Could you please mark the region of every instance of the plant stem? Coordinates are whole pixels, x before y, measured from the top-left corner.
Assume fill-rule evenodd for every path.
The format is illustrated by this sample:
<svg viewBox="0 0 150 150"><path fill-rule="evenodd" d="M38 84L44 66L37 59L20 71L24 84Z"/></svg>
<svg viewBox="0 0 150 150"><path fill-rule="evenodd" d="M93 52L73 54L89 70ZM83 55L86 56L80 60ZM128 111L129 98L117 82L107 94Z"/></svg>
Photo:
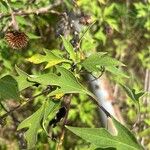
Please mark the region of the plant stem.
<svg viewBox="0 0 150 150"><path fill-rule="evenodd" d="M48 88L48 89L43 90L42 92L30 98L29 99L29 100L21 104L20 104L12 109L13 110L7 111L6 112L4 115L0 116L0 125L3 120L4 119L9 115L13 113L13 112L18 110L19 109L23 107L27 104L32 101L36 98L48 92L50 91L48 90L52 90ZM1 106L2 106L2 105L1 104Z"/></svg>

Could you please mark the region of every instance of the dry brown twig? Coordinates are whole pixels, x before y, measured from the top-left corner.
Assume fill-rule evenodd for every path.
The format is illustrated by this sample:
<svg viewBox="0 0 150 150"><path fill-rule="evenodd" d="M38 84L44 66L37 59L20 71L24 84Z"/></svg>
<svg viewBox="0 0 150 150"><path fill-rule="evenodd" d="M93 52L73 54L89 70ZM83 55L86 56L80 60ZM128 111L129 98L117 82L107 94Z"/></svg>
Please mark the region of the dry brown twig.
<svg viewBox="0 0 150 150"><path fill-rule="evenodd" d="M61 13L57 11L53 10L52 9L60 5L61 3L61 1L56 2L58 3L51 4L47 6L39 8L40 9L34 9L22 10L15 12L11 13L13 12L7 13L9 14L0 13L0 19L2 19L4 17L8 17L12 16L13 13L13 16L24 16L33 14L38 15L40 14L51 13L59 15L61 15ZM8 6L10 6L9 4L8 2ZM8 7L10 8L12 7Z"/></svg>
<svg viewBox="0 0 150 150"><path fill-rule="evenodd" d="M8 1L9 0L6 0L7 6L8 4L9 11L11 18L11 23L10 23L12 26L14 30L18 30L19 28L18 24L15 17L14 13Z"/></svg>

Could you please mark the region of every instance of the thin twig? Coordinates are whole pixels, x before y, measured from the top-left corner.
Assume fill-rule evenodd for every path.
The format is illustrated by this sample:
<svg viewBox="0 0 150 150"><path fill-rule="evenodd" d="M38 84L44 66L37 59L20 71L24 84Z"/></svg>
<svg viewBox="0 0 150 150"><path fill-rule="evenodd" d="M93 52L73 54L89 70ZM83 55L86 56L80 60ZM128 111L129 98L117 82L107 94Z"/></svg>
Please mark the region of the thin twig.
<svg viewBox="0 0 150 150"><path fill-rule="evenodd" d="M11 110L6 112L4 115L0 116L0 125L3 120L4 119L9 115L13 113L13 112L18 110L19 109L20 109L30 102L34 100L36 98L48 92L49 92L50 89L45 89L47 90L44 90L40 93L30 98L29 99L29 100L21 104L20 104Z"/></svg>
<svg viewBox="0 0 150 150"><path fill-rule="evenodd" d="M42 7L38 9L32 9L34 10L30 9L26 10L21 10L17 12L13 12L13 15L16 16L24 16L32 14L36 14L37 15L41 14L50 13L58 15L63 15L59 12L54 10L50 10L60 5L61 3L61 1L58 2L53 4L51 4L45 7ZM11 13L6 14L2 13L0 13L0 19L4 17L8 17L12 15Z"/></svg>
<svg viewBox="0 0 150 150"><path fill-rule="evenodd" d="M82 35L79 40L79 47L84 36L88 31L96 22L95 20L94 22L89 25L86 29L85 31Z"/></svg>
<svg viewBox="0 0 150 150"><path fill-rule="evenodd" d="M6 2L8 6L11 17L12 20L11 21L12 25L14 30L18 30L19 28L18 24L15 17L14 13L8 1L9 0L6 0Z"/></svg>
<svg viewBox="0 0 150 150"><path fill-rule="evenodd" d="M8 112L8 111L5 107L1 101L0 103L1 107L5 110L4 111Z"/></svg>

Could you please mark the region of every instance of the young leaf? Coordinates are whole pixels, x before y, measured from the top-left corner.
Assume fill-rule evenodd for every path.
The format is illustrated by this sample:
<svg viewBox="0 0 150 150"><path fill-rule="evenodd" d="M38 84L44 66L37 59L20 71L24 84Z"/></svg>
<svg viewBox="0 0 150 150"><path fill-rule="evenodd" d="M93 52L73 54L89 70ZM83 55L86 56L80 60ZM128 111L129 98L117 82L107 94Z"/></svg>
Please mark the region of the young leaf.
<svg viewBox="0 0 150 150"><path fill-rule="evenodd" d="M66 40L62 35L61 37L63 41L64 46L66 50L70 56L70 60L71 58L74 62L76 59L76 54L73 48L73 47L70 42Z"/></svg>
<svg viewBox="0 0 150 150"><path fill-rule="evenodd" d="M82 128L66 126L69 130L80 137L93 145L95 145L96 148L108 148L112 147L117 149L118 150L144 150L142 146L140 145L139 144L133 134L125 127L116 120L117 119L112 118L112 120L117 130L117 135L115 135L115 136L111 134L104 128Z"/></svg>
<svg viewBox="0 0 150 150"><path fill-rule="evenodd" d="M131 99L131 101L132 99L134 103L139 103L140 96L141 97L144 93L145 92L140 92L136 94L134 89L130 89L130 88L124 85L120 84L122 86L126 93Z"/></svg>
<svg viewBox="0 0 150 150"><path fill-rule="evenodd" d="M35 64L39 64L45 62L47 62L47 65L44 67L46 68L44 69L49 68L57 64L64 62L71 62L65 59L60 57L61 56L56 56L53 52L45 49L45 51L44 49L45 55L40 54L36 54L29 58L27 60Z"/></svg>
<svg viewBox="0 0 150 150"><path fill-rule="evenodd" d="M59 105L53 102L49 100L45 102L36 112L26 119L22 121L19 125L17 129L18 130L25 128L29 128L28 129L25 133L25 138L27 141L27 145L29 150L30 149L34 148L37 140L37 137L39 129L41 129L41 123L43 120L43 118L46 119L48 115L52 112L54 107L56 106L54 105Z"/></svg>
<svg viewBox="0 0 150 150"><path fill-rule="evenodd" d="M0 100L11 99L19 100L19 95L18 84L16 80L11 76L9 75L7 75L3 77L0 79Z"/></svg>
<svg viewBox="0 0 150 150"><path fill-rule="evenodd" d="M103 14L105 18L106 16L106 18L111 16L113 13L115 5L113 2L110 6L106 7L105 8Z"/></svg>
<svg viewBox="0 0 150 150"><path fill-rule="evenodd" d="M100 67L102 66L106 68L106 70L108 66L108 71L111 71L112 69L112 67L117 67L115 66L122 65L122 66L125 64L123 64L117 60L106 55L106 53L102 52L97 52L99 53L95 53L91 55L87 58L84 60L82 64L85 69L90 72L95 72L93 71L97 72L100 71ZM111 66L111 70L110 68Z"/></svg>
<svg viewBox="0 0 150 150"><path fill-rule="evenodd" d="M116 29L114 30L119 31L119 28L116 20L111 18L107 18L105 21L109 24L111 28Z"/></svg>

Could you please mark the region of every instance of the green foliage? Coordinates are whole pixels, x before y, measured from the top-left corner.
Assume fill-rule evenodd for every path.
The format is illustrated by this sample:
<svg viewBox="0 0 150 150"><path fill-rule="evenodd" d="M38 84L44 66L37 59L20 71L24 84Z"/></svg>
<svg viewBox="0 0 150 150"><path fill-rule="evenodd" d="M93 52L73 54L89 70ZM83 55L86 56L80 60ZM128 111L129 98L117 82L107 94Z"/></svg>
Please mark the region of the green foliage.
<svg viewBox="0 0 150 150"><path fill-rule="evenodd" d="M30 82L29 81L30 76L26 73L20 69L16 66L15 67L18 74L18 76L14 76L14 77L16 80L18 84L19 91L21 91L27 88L28 87L32 86L34 83Z"/></svg>
<svg viewBox="0 0 150 150"><path fill-rule="evenodd" d="M147 91L147 95L142 92L135 92L147 87L145 70L149 71L150 67L150 49L149 45L150 33L150 20L149 16L150 12L150 0L144 2L140 1L122 1L118 2L114 1L98 0L82 0L78 1L66 0L62 2L52 0L48 1L32 1L24 0L20 1L14 0L12 1L0 0L0 69L1 73L0 77L0 100L4 100L1 106L1 115L5 112L4 116L7 116L6 109L13 110L13 106L20 104L23 108L15 110L13 113L8 114L7 120L8 124L5 126L3 131L9 131L9 137L6 132L3 132L3 138L6 144L2 144L0 139L0 148L9 149L14 149L11 147L7 147L8 143L12 145L18 141L15 129L18 122L13 122L14 117L23 121L19 124L18 129L26 129L25 134L28 148L39 149L55 149L58 142L47 139L48 133L59 137L63 128L63 124L60 120L56 128L51 127L50 131L47 130L49 121L53 118L55 118L56 112L60 106L66 103L66 96L72 95L67 123L69 124L68 129L83 139L76 139L69 132L65 132L64 141L61 149L88 149L88 144L84 140L92 144L91 149L102 149L107 150L122 149L143 149L138 143L132 133L117 121L112 119L119 134L115 135L110 134L105 128L92 129L99 124L99 115L96 110L98 108L92 101L95 97L86 87L87 83L84 74L88 72L96 77L100 77L104 72L111 81L115 79L113 85L119 82L128 96L126 99L124 94L119 87L116 98L119 104L123 108L122 114L126 119L126 125L133 126L137 113L133 104L140 106L141 116L143 116L136 132L140 140L143 135L145 140L143 143L147 149L150 144L149 132L150 118L149 120L150 109L145 99L150 98ZM26 49L18 50L11 49L4 37L5 32L14 28L18 23L19 30L26 33L29 38L29 42ZM88 26L80 23L80 19L85 17L88 14L93 22ZM128 78L132 72L134 79L134 83L130 84ZM13 21L9 10L11 10L15 13ZM128 84L134 86L129 89ZM11 132L9 125L13 126ZM59 102L53 101L58 98ZM81 126L79 128L70 126ZM84 126L93 128L82 128ZM116 91L116 86L112 86ZM36 94L41 96L36 98ZM59 39L57 35L61 35ZM77 44L77 48L73 46ZM20 99L24 101L16 101ZM18 147L16 143L14 147ZM123 103L121 99L124 99Z"/></svg>
<svg viewBox="0 0 150 150"><path fill-rule="evenodd" d="M58 67L57 65L57 70L59 74L60 72L60 76L55 74L49 74L40 76L30 81L32 81L37 82L41 84L48 85L55 85L60 87L58 88L54 91L50 93L51 97L53 95L59 94L74 93L81 93L85 94L92 95L87 89L82 86L73 74L72 72L62 67Z"/></svg>
<svg viewBox="0 0 150 150"><path fill-rule="evenodd" d="M18 85L17 81L11 76L9 75L7 75L5 76L0 79L0 100L4 100L9 99L19 100L19 97L20 93L19 95Z"/></svg>
<svg viewBox="0 0 150 150"><path fill-rule="evenodd" d="M102 128L82 128L66 126L67 128L68 129L75 134L94 145L95 145L95 148L105 148L112 147L117 149L118 150L127 150L125 149L134 150L141 150L143 149L139 144L136 139L131 132L117 121L116 119L112 118L112 119L117 131L117 135L115 135L115 136L109 133L106 129Z"/></svg>
<svg viewBox="0 0 150 150"><path fill-rule="evenodd" d="M95 115L96 107L86 95L81 94L78 96L74 96L72 99L72 105L74 106L73 109L70 110L69 113L68 119L71 120L78 121L76 120L81 120L82 123L87 125L91 127L94 127L94 124L93 123Z"/></svg>
<svg viewBox="0 0 150 150"><path fill-rule="evenodd" d="M136 93L135 89L131 89L128 87L124 85L121 85L127 94L135 104L139 104L139 100L141 97L142 95L143 97L144 92L142 92Z"/></svg>
<svg viewBox="0 0 150 150"><path fill-rule="evenodd" d="M117 66L122 65L122 66L125 64L123 64L117 60L106 55L106 53L100 52L96 53L95 53L91 55L86 59L84 60L82 64L85 69L89 72L100 72L101 68L102 67L103 67L108 71L114 74L119 76L128 77L127 75L126 75L117 68Z"/></svg>
<svg viewBox="0 0 150 150"><path fill-rule="evenodd" d="M73 47L69 41L67 40L62 36L61 37L63 41L63 44L65 48L65 49L68 53L71 60L72 59L74 61L76 61L76 54L73 48Z"/></svg>
<svg viewBox="0 0 150 150"><path fill-rule="evenodd" d="M50 100L48 100L44 103L43 104L38 110L29 117L21 122L18 127L18 130L25 128L27 128L27 131L25 133L25 137L27 141L28 147L28 149L30 149L34 148L37 141L37 137L39 129L41 129L42 128L41 123L45 121L48 117L52 112L53 114L54 109L58 106L58 103L54 102L53 101L49 99ZM45 127L44 128L45 130Z"/></svg>

